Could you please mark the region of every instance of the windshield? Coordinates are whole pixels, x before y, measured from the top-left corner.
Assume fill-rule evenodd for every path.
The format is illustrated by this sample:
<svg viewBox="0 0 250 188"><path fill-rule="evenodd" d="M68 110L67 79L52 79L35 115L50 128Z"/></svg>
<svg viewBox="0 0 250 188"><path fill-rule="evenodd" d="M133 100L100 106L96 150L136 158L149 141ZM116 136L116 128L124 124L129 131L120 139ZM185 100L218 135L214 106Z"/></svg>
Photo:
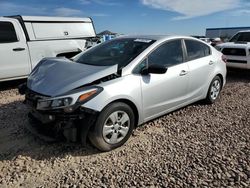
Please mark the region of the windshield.
<svg viewBox="0 0 250 188"><path fill-rule="evenodd" d="M230 42L250 42L250 32L242 32L238 33L230 39Z"/></svg>
<svg viewBox="0 0 250 188"><path fill-rule="evenodd" d="M131 38L125 38L121 39L115 39L101 44L95 47L94 47L81 55L74 60L79 63L97 66L109 66L118 64L119 69L126 66L143 51L156 41L154 40L147 39Z"/></svg>

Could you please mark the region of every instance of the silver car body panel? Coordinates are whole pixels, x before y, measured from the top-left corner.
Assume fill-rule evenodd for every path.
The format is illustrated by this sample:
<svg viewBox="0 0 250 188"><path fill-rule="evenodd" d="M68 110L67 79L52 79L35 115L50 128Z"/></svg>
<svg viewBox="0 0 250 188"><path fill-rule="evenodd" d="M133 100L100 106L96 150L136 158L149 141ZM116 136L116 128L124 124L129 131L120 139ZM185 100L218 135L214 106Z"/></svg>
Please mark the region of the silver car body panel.
<svg viewBox="0 0 250 188"><path fill-rule="evenodd" d="M170 67L165 74L153 74L145 75L137 74L133 72L136 66L142 62L152 51L162 44L170 40L177 39L189 39L196 40L207 45L206 43L192 37L176 36L138 36L138 38L143 38L155 40L157 41L146 49L126 66L122 70L121 76L117 78L104 82L100 82L97 86L102 87L103 91L93 98L81 106L87 108L100 112L109 104L118 100L126 100L134 104L138 112L138 124L140 124L177 109L202 99L206 98L207 92L212 79L217 75L223 76L223 86L226 81L226 64L221 60L222 54L211 46L212 55ZM63 65L57 65L53 68L50 62L47 65L51 71L40 70L42 74L46 74L46 78L37 78L31 74L28 83L30 89L42 94L54 96L60 95L84 84L92 82L103 77L117 72L117 66L103 67L84 65L62 61ZM68 79L65 75L72 76ZM60 75L53 75L58 72Z"/></svg>
<svg viewBox="0 0 250 188"><path fill-rule="evenodd" d="M155 117L160 113L164 114L165 111L186 102L187 100L188 79L189 75L184 76L180 76L175 73L179 70L188 70L187 64L184 63L179 65L168 68L167 73L163 74L153 74L142 76L141 80L142 86L143 100L144 108L143 106L144 116L146 121ZM175 84L173 88L173 86L173 80Z"/></svg>
<svg viewBox="0 0 250 188"><path fill-rule="evenodd" d="M141 81L141 76L139 75L135 75L132 74L114 79L107 82L104 82L98 85L99 86L104 88L104 90L93 99L95 100L91 100L84 104L82 106L87 108L96 110L97 111L102 111L103 108L112 102L119 100L127 100L132 102L136 107L139 114L139 122L143 122L143 107L142 102Z"/></svg>
<svg viewBox="0 0 250 188"><path fill-rule="evenodd" d="M95 66L77 63L71 61L64 58L58 59L52 58L54 59L48 59L43 61L42 66L38 66L38 68L33 71L29 77L27 84L28 88L30 88L35 92L53 97L63 94L69 91L90 83L94 81L110 75L116 73L117 73L117 65L111 66Z"/></svg>
<svg viewBox="0 0 250 188"><path fill-rule="evenodd" d="M191 37L175 36L159 37L155 38L151 36L147 36L146 38L158 40L143 52L122 70L122 78L104 83L99 85L104 88L104 91L94 98L82 106L100 111L107 105L113 101L121 99L125 99L134 103L138 110L139 117L138 124L142 124L143 123L170 112L202 99L206 98L207 92L212 79L217 75L221 75L223 78L223 87L226 82L226 67L221 58L222 54L212 47L211 46L212 55L168 68L167 72L164 74L152 74L145 76L133 74L133 71L137 65L141 63L153 50L167 41L175 39L190 39L200 41ZM188 74L184 76L180 76L181 70L187 70ZM108 97L107 101L101 100ZM140 83L138 83L138 78L140 79ZM138 97L140 92L141 98ZM138 99L141 101L138 103ZM203 43L207 45L204 41Z"/></svg>

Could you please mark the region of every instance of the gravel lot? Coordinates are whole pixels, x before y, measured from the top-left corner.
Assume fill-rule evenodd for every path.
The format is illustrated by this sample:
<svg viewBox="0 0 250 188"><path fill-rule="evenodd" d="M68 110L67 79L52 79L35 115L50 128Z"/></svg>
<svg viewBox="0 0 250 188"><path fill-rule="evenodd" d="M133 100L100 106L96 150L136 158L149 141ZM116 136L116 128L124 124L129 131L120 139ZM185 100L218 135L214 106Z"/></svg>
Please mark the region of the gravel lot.
<svg viewBox="0 0 250 188"><path fill-rule="evenodd" d="M152 121L136 129L128 142L122 147L107 153L101 153L90 145L83 149L79 144L66 143L47 143L30 134L25 128L27 121L27 110L22 103L23 97L19 96L15 88L18 82L0 83L0 187L102 187L218 187L250 187L250 72L232 70L228 75L227 84L220 97L219 101L212 105L205 105L201 103L197 103Z"/></svg>

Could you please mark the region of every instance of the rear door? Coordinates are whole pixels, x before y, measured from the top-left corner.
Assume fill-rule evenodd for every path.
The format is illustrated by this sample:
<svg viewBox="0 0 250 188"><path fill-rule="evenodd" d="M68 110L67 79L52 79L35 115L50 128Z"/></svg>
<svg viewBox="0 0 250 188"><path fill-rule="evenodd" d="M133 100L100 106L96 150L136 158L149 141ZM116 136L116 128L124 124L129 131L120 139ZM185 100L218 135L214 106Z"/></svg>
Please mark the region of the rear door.
<svg viewBox="0 0 250 188"><path fill-rule="evenodd" d="M142 75L141 77L142 97L143 103L144 117L145 121L153 118L163 114L185 103L187 98L186 94L188 85L188 67L184 60L182 44L181 38L176 40L168 41L157 48L153 51L143 63L148 65L153 64L160 64L166 66L168 69L165 74L156 74ZM139 65L142 67L144 65Z"/></svg>
<svg viewBox="0 0 250 188"><path fill-rule="evenodd" d="M0 21L0 53L1 57L0 66L1 66L0 71L0 80L7 79L11 79L17 77L22 77L28 75L30 71L30 65L29 60L28 51L25 38L19 24L17 22L13 21L9 21L5 20L7 21Z"/></svg>
<svg viewBox="0 0 250 188"><path fill-rule="evenodd" d="M214 63L215 63L211 54L211 47L201 42L195 40L189 39L185 39L185 43L187 55L187 62L189 69L189 78L190 80L188 90L190 100L192 100L198 98L203 94L208 82L209 82L210 75L212 72L214 68Z"/></svg>

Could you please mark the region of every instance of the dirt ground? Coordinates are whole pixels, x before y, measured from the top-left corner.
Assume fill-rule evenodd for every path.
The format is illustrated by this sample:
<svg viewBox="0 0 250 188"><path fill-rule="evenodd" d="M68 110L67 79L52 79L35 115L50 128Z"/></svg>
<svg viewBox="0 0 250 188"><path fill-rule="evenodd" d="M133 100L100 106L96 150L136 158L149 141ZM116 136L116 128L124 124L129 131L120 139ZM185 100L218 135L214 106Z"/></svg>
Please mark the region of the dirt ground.
<svg viewBox="0 0 250 188"><path fill-rule="evenodd" d="M18 94L16 86L24 81L0 83L0 187L104 187L224 187L250 187L250 71L231 70L228 74L227 83L221 94L220 98L214 105L205 105L201 103L193 104L157 119L137 128L127 143L122 147L108 153L101 153L89 144L85 148L78 144L61 142L53 143L48 143L37 138L26 130L27 120L27 109L22 102L24 98Z"/></svg>

